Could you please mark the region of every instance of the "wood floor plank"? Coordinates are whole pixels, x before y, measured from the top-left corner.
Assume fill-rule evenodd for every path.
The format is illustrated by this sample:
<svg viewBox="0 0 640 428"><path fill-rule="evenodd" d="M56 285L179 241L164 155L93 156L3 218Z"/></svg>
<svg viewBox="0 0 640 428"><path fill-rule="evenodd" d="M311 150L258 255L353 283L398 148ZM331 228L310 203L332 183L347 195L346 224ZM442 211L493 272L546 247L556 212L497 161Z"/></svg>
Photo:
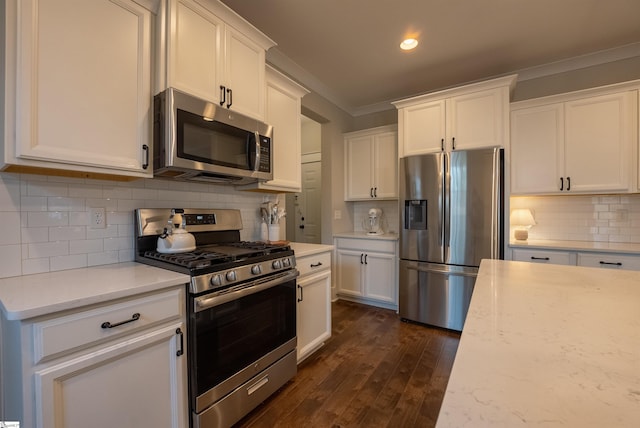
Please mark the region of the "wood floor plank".
<svg viewBox="0 0 640 428"><path fill-rule="evenodd" d="M431 427L435 424L459 341L459 334L443 330L401 321L394 311L343 301L332 303L332 336L323 347L300 364L295 378L238 423L236 428L295 427L359 428L364 427Z"/></svg>

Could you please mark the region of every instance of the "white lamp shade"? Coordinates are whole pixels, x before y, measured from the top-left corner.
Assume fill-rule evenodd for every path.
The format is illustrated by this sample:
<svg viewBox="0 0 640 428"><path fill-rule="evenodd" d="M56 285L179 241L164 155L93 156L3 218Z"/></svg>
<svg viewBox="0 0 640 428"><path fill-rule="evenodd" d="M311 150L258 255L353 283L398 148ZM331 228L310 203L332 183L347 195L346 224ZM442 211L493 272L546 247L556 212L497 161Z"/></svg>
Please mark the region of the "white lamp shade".
<svg viewBox="0 0 640 428"><path fill-rule="evenodd" d="M528 227L536 224L536 223L530 210L525 208L526 209L514 209L511 213L510 220L511 226L523 226Z"/></svg>

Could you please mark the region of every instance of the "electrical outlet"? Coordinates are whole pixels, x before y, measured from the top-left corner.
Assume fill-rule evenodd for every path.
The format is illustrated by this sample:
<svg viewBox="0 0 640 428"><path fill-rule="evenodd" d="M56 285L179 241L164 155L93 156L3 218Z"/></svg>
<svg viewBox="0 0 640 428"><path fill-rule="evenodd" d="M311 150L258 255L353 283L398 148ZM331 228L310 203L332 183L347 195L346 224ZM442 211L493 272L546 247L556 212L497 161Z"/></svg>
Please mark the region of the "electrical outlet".
<svg viewBox="0 0 640 428"><path fill-rule="evenodd" d="M335 210L334 213L334 218L335 220L339 220L343 217L342 216L341 210Z"/></svg>
<svg viewBox="0 0 640 428"><path fill-rule="evenodd" d="M106 211L104 207L98 207L94 208L89 208L89 227L94 229L101 228L106 228Z"/></svg>

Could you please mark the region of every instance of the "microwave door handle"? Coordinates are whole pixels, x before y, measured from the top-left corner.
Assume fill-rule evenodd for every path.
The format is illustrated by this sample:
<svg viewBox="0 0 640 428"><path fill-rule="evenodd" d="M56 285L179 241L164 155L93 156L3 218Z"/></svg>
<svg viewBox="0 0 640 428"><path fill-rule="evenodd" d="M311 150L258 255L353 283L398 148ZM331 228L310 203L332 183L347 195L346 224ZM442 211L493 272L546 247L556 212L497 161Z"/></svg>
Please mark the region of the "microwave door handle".
<svg viewBox="0 0 640 428"><path fill-rule="evenodd" d="M261 145L260 136L258 132L254 133L255 142L255 146L256 150L255 149L254 167L254 171L257 172L258 171L260 166L261 150Z"/></svg>

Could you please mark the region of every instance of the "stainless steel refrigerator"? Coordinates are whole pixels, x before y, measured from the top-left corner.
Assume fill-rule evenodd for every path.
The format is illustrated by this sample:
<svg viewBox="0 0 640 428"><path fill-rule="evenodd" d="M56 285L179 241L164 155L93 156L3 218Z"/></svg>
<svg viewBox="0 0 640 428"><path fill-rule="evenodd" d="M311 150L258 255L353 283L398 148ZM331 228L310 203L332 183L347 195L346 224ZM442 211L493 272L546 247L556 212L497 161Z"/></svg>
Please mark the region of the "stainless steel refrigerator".
<svg viewBox="0 0 640 428"><path fill-rule="evenodd" d="M404 157L400 161L400 211L399 314L401 318L462 332L480 262L484 258L503 259L504 192L503 188L504 152L499 147L488 149L465 150Z"/></svg>

